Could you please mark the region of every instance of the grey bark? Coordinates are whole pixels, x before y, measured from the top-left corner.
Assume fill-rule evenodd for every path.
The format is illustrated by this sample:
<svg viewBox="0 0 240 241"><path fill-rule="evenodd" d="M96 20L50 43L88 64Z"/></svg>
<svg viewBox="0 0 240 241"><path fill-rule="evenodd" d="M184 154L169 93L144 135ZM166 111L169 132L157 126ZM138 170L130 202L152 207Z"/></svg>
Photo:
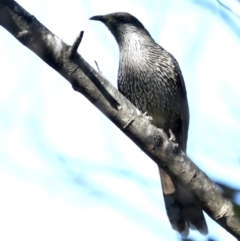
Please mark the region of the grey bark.
<svg viewBox="0 0 240 241"><path fill-rule="evenodd" d="M82 94L103 113L137 145L154 161L170 175L176 178L194 192L202 206L203 210L214 220L236 238L240 240L240 221L234 212L232 202L224 197L219 189L190 159L186 154L179 150L177 146L168 139L164 132L149 123L149 120L145 117L122 95L103 77L96 71L77 53L69 46L65 44L62 40L52 33L37 20L34 16L30 14L14 1L10 0L0 0L0 25L13 35L17 40L30 49L44 61L70 82L74 89Z"/></svg>

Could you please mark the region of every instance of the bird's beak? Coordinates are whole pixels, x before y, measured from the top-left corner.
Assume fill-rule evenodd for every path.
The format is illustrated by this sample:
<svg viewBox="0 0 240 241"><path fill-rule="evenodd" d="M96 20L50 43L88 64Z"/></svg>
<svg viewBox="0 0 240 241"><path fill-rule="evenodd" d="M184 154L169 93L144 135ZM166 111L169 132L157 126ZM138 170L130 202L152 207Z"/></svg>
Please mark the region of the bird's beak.
<svg viewBox="0 0 240 241"><path fill-rule="evenodd" d="M105 22L106 20L103 15L96 15L98 16L94 16L90 18L90 20L94 20L98 21Z"/></svg>

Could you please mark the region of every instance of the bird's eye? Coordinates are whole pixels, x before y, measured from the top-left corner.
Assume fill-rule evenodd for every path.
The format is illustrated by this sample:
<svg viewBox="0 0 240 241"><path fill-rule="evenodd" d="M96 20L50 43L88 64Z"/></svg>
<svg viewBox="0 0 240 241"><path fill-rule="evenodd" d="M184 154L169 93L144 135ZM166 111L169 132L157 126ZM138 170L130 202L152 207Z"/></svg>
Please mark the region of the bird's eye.
<svg viewBox="0 0 240 241"><path fill-rule="evenodd" d="M124 18L121 16L119 17L118 18L119 23L120 22L124 22Z"/></svg>

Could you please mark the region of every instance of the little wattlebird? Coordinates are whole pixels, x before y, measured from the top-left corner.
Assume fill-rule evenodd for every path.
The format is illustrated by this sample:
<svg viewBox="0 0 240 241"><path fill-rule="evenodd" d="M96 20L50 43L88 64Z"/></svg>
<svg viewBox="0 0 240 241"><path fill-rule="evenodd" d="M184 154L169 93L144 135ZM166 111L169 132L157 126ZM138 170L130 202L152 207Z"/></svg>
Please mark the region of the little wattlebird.
<svg viewBox="0 0 240 241"><path fill-rule="evenodd" d="M174 137L182 151L186 152L189 120L189 113L186 90L182 74L179 66L174 57L155 42L143 25L138 19L127 13L120 12L99 16L95 16L89 19L100 21L106 25L115 38L119 46L120 54L120 58L118 74L118 90L139 109L142 113L146 113L152 117L152 124L159 128L163 129L169 137ZM165 204L168 217L173 229L178 231L182 236L186 237L189 233L189 228L199 230L203 235L208 233L206 222L200 205L197 201L193 194L174 178L169 176L165 171L159 168Z"/></svg>

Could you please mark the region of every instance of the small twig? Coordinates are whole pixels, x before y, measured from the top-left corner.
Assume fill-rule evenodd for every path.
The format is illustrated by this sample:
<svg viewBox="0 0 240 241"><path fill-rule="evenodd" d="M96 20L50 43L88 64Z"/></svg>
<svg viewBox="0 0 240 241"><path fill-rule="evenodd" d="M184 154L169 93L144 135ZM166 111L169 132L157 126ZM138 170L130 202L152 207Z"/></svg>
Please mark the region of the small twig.
<svg viewBox="0 0 240 241"><path fill-rule="evenodd" d="M108 101L111 106L115 109L119 111L120 109L121 111L121 107L119 103L109 92L102 83L101 79L104 78L98 73L96 73L100 76L97 76L92 70L88 70L92 68L93 69L90 65L82 60L81 59L80 67L81 69L84 73L98 89L102 94Z"/></svg>
<svg viewBox="0 0 240 241"><path fill-rule="evenodd" d="M69 58L71 59L76 53L79 46L81 42L83 37L84 31L81 31L74 42L69 51Z"/></svg>
<svg viewBox="0 0 240 241"><path fill-rule="evenodd" d="M102 73L100 69L96 60L93 62L95 62L97 69L99 73Z"/></svg>
<svg viewBox="0 0 240 241"><path fill-rule="evenodd" d="M99 67L99 66L96 60L93 62L95 62L98 72L103 78L104 76L100 68Z"/></svg>

